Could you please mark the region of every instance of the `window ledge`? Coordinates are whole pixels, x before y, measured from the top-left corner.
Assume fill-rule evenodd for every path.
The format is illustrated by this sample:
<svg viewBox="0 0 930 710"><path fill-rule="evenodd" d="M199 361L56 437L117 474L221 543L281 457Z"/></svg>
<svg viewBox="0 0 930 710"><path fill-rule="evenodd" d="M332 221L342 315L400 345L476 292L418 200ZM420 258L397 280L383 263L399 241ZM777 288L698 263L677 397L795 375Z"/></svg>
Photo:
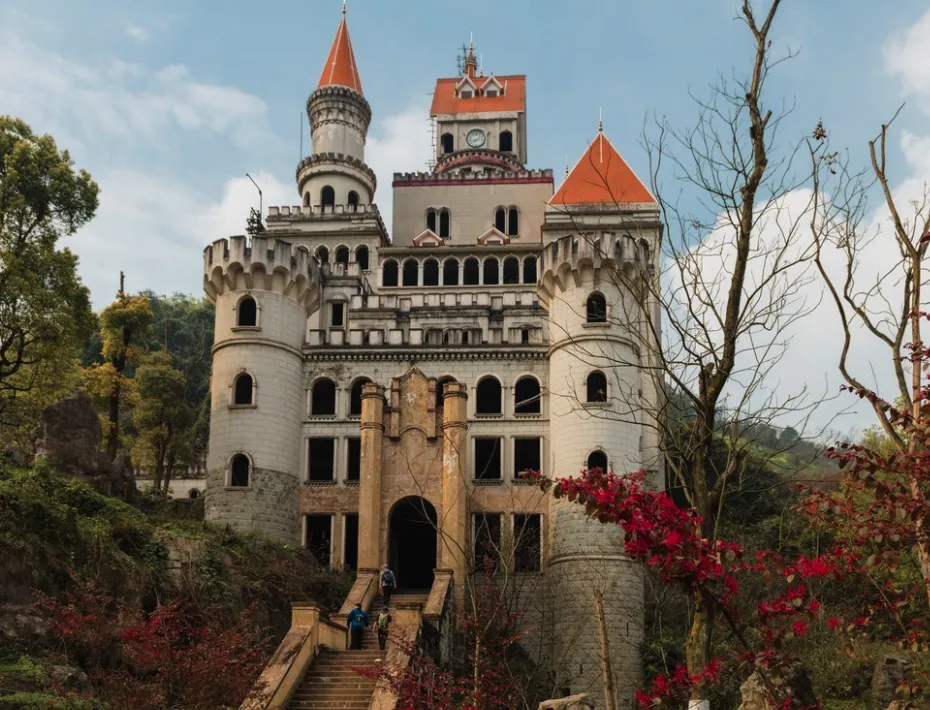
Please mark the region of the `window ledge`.
<svg viewBox="0 0 930 710"><path fill-rule="evenodd" d="M257 404L232 404L228 405L228 410L240 410L253 409L257 409Z"/></svg>
<svg viewBox="0 0 930 710"><path fill-rule="evenodd" d="M472 486L499 486L503 485L503 479L472 479Z"/></svg>
<svg viewBox="0 0 930 710"><path fill-rule="evenodd" d="M585 402L581 405L587 409L610 409L612 404L608 401L609 402Z"/></svg>
<svg viewBox="0 0 930 710"><path fill-rule="evenodd" d="M261 331L261 326L234 326L231 328L232 332L257 332Z"/></svg>
<svg viewBox="0 0 930 710"><path fill-rule="evenodd" d="M356 488L360 486L360 481L358 480L345 480L344 483L345 487L354 488Z"/></svg>
<svg viewBox="0 0 930 710"><path fill-rule="evenodd" d="M347 418L351 420L360 420L361 416L361 414L349 414Z"/></svg>
<svg viewBox="0 0 930 710"><path fill-rule="evenodd" d="M475 416L476 419L499 419L503 418L503 413L476 413Z"/></svg>
<svg viewBox="0 0 930 710"><path fill-rule="evenodd" d="M600 328L609 328L612 324L608 322L586 322L582 324L582 328L591 328L595 329Z"/></svg>
<svg viewBox="0 0 930 710"><path fill-rule="evenodd" d="M513 485L522 486L533 486L537 485L538 481L537 480L523 477L519 478L515 477L512 480Z"/></svg>
<svg viewBox="0 0 930 710"><path fill-rule="evenodd" d="M224 491L231 492L246 492L252 490L252 486L230 486L228 485L224 487Z"/></svg>
<svg viewBox="0 0 930 710"><path fill-rule="evenodd" d="M335 420L337 416L336 414L311 414L308 419L315 420Z"/></svg>
<svg viewBox="0 0 930 710"><path fill-rule="evenodd" d="M333 487L337 484L337 480L320 481L316 481L313 480L305 482L305 486L310 487Z"/></svg>
<svg viewBox="0 0 930 710"><path fill-rule="evenodd" d="M524 419L533 419L542 418L542 412L526 413L519 413L515 412L514 415L515 418Z"/></svg>

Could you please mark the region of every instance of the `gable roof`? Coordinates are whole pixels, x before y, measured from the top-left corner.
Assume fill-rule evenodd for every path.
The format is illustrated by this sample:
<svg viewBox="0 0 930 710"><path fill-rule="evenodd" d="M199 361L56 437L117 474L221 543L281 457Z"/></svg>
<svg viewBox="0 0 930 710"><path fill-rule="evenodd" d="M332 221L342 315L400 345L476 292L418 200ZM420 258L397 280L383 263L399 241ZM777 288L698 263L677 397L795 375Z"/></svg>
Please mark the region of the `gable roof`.
<svg viewBox="0 0 930 710"><path fill-rule="evenodd" d="M347 25L345 13L343 15L327 60L321 75L318 88L334 85L348 87L362 94L362 86L353 51Z"/></svg>
<svg viewBox="0 0 930 710"><path fill-rule="evenodd" d="M462 77L438 79L435 86L430 114L434 116L440 115L487 112L525 112L526 100L526 75L511 75L494 77L503 88L503 92L494 98L484 95L462 98L456 95L456 89L462 80ZM472 83L482 84L483 77L475 77Z"/></svg>
<svg viewBox="0 0 930 710"><path fill-rule="evenodd" d="M548 203L554 205L603 204L617 204L655 202L654 197L626 163L600 129L598 135L555 193Z"/></svg>

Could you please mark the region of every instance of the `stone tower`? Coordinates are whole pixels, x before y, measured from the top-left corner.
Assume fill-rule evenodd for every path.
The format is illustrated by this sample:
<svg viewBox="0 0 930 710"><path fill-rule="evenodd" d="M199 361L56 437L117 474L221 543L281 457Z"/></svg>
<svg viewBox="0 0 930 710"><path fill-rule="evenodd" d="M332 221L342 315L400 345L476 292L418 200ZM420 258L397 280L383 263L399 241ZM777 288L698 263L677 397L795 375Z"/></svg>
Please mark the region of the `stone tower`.
<svg viewBox="0 0 930 710"><path fill-rule="evenodd" d="M304 397L295 383L302 382L302 353L308 315L319 307L319 270L307 250L284 241L254 237L249 245L245 236L216 241L204 250L204 290L216 309L211 386L211 418L205 499L206 518L223 521L242 530L259 531L274 538L292 543L299 529L299 515L294 503L298 494Z"/></svg>
<svg viewBox="0 0 930 710"><path fill-rule="evenodd" d="M343 16L316 90L308 97L307 110L312 134L312 155L302 161L297 170L298 192L302 195L303 206L366 205L373 203L376 186L375 174L364 161L366 140L372 114L370 106L363 95L361 82L343 8Z"/></svg>
<svg viewBox="0 0 930 710"><path fill-rule="evenodd" d="M611 469L621 473L650 467L646 429L640 425L645 393L639 367L641 339L631 336L630 297L617 273L649 278L652 254L658 235L655 201L600 131L588 150L547 206L539 295L549 314L549 372L551 448L556 476L573 476L585 468ZM640 645L643 639L643 581L640 567L625 558L621 529L589 520L579 504L552 499L549 513L552 660L572 692L588 692L603 698L597 633L592 631L595 589L601 591L606 611L615 688L633 688L641 676ZM627 692L619 700L628 708L632 699Z"/></svg>

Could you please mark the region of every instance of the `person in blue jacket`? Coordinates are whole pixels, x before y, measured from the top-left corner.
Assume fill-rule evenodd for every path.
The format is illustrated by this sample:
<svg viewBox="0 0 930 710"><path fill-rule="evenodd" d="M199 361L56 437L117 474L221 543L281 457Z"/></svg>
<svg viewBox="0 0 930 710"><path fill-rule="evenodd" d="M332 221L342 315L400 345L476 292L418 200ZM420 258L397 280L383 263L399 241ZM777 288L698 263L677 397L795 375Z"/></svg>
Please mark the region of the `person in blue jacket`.
<svg viewBox="0 0 930 710"><path fill-rule="evenodd" d="M350 634L350 650L361 650L362 646L362 635L364 630L368 625L368 618L360 603L356 603L355 607L349 614L347 618Z"/></svg>

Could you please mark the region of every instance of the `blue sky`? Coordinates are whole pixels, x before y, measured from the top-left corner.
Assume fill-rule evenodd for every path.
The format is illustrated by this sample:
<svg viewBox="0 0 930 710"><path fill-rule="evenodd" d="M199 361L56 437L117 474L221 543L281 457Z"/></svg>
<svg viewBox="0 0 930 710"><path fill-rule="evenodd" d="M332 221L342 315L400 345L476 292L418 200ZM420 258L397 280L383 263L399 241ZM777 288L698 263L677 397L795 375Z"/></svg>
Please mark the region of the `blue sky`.
<svg viewBox="0 0 930 710"><path fill-rule="evenodd" d="M293 179L306 98L314 89L340 17L341 0L276 0L263 4L238 0L159 0L0 0L0 112L21 116L39 132L51 132L102 185L98 218L68 243L81 256L81 271L98 308L111 301L122 268L131 289L200 294L202 249L211 240L239 233L256 196L244 174L249 171L265 188L265 205L297 203ZM389 214L391 172L423 168L429 152L426 115L435 78L454 75L456 50L472 33L487 72L527 74L530 167L552 167L561 175L566 159L573 165L595 133L599 108L609 137L640 176L649 173L640 138L647 115L662 115L679 128L689 125L697 113L688 91L705 94L708 84L745 66L751 50L746 29L736 19L739 0L591 0L571 4L554 0L348 0L349 24L365 91L374 113L367 155L382 184L375 201ZM775 50L800 52L772 74L769 103L784 102L794 109L782 128L785 146L808 134L822 118L835 146L849 146L856 164L866 164L866 142L904 99L908 104L893 134L893 182L910 188L930 177L930 13L925 0L895 0L880 7L874 0L784 0L773 35ZM810 380L828 367L816 362Z"/></svg>

